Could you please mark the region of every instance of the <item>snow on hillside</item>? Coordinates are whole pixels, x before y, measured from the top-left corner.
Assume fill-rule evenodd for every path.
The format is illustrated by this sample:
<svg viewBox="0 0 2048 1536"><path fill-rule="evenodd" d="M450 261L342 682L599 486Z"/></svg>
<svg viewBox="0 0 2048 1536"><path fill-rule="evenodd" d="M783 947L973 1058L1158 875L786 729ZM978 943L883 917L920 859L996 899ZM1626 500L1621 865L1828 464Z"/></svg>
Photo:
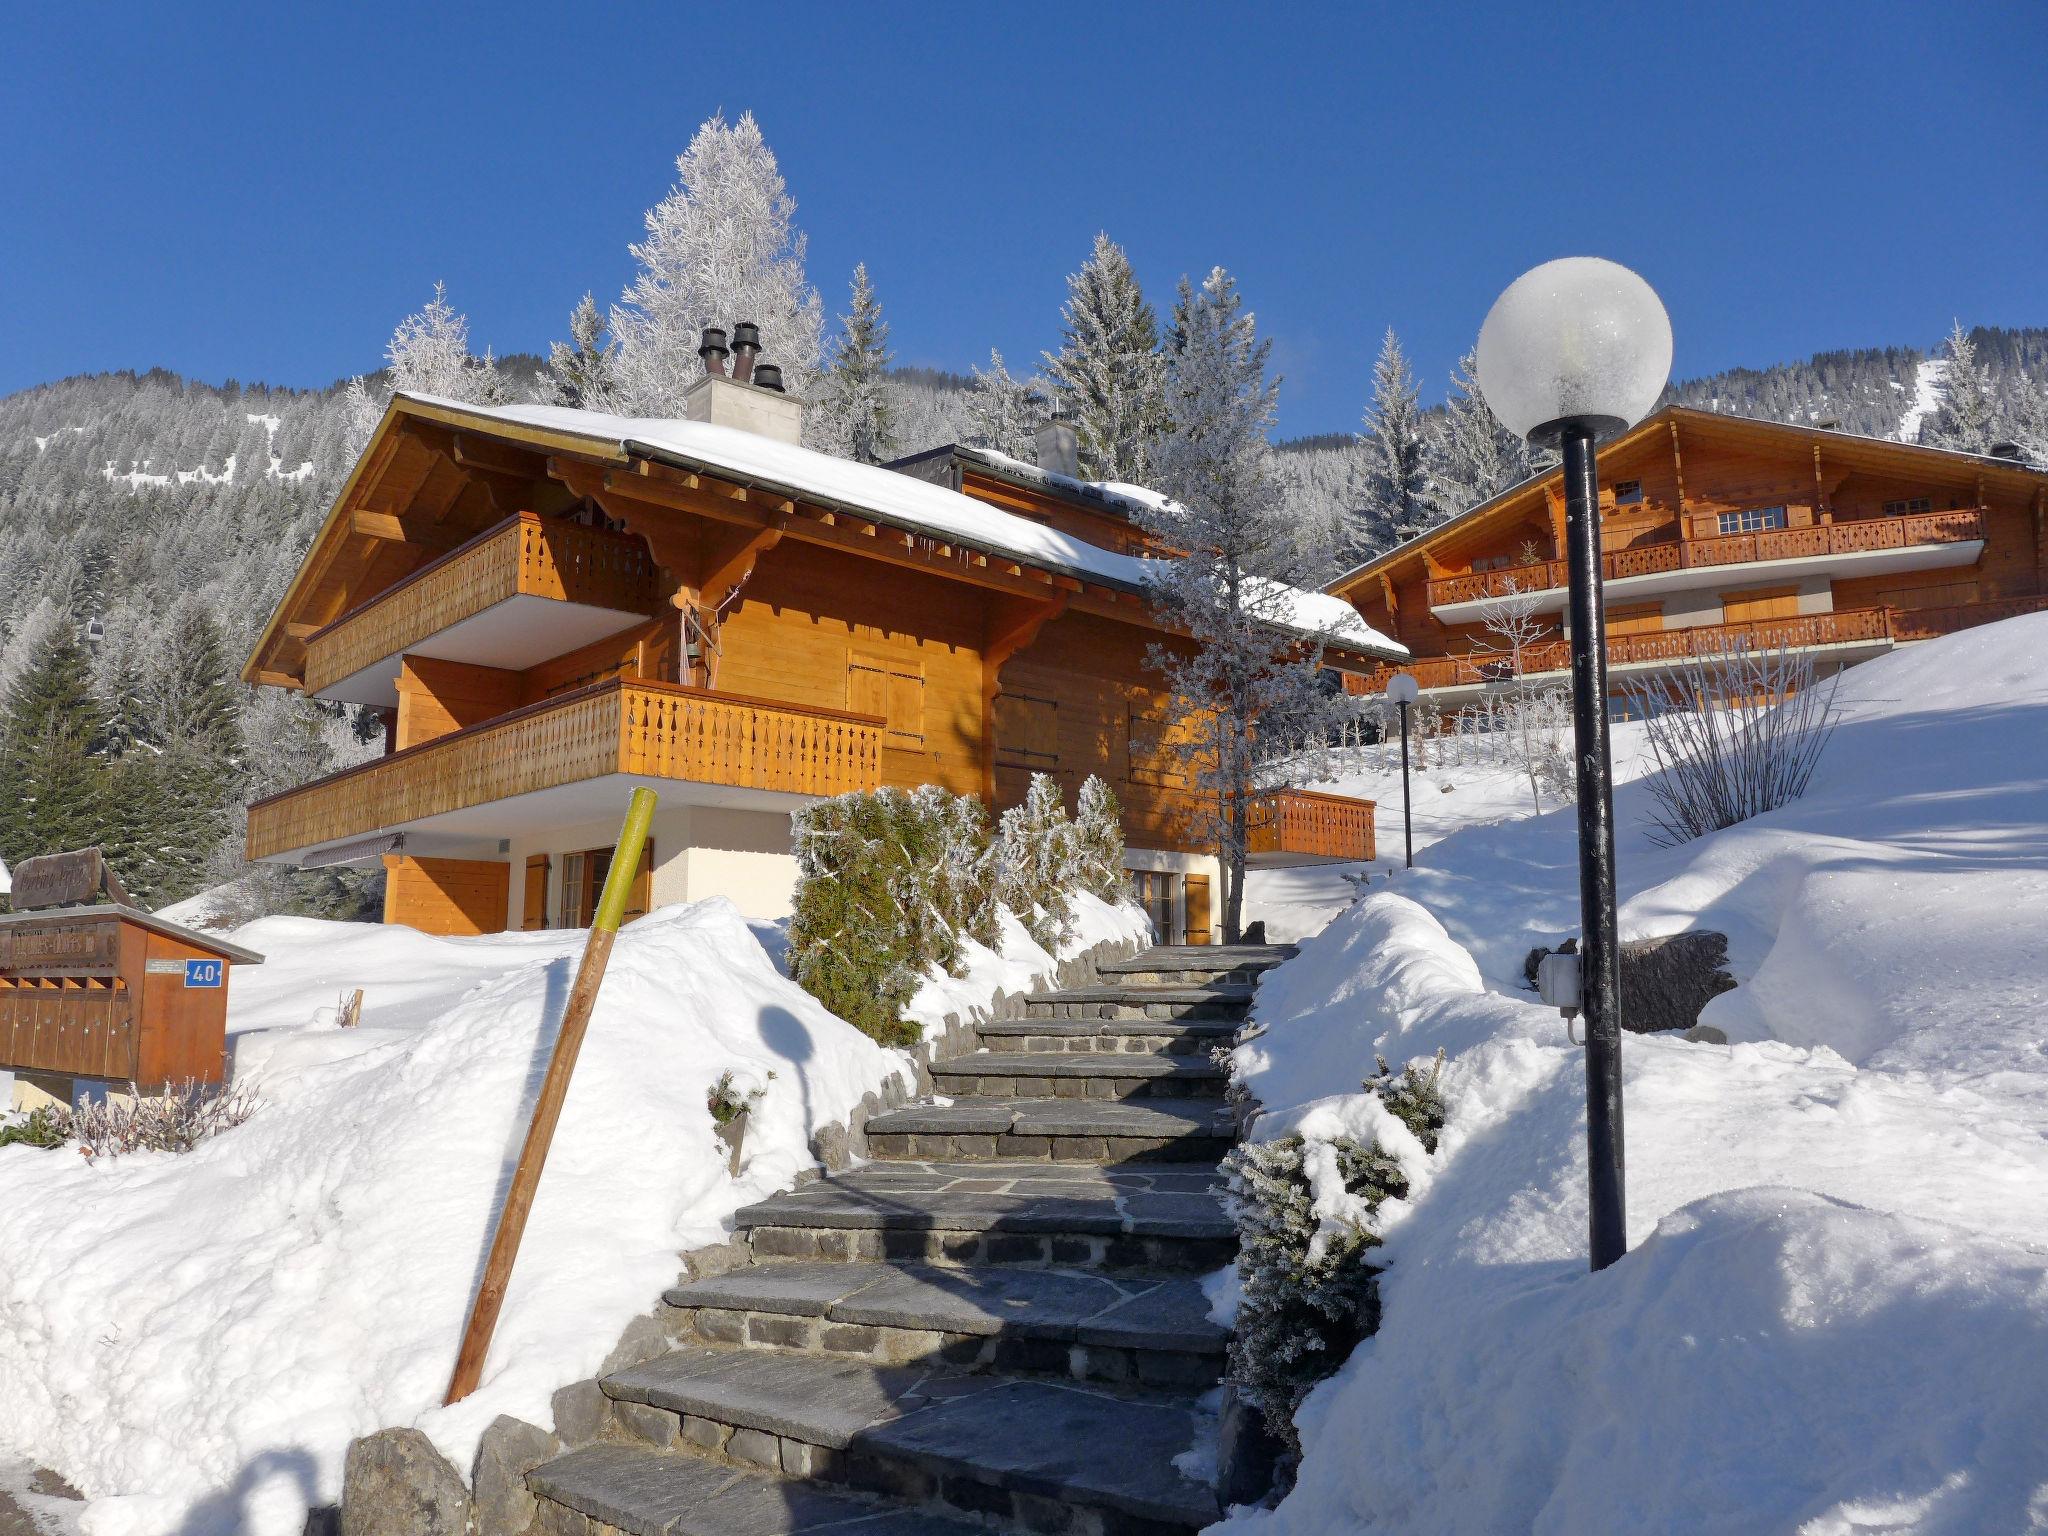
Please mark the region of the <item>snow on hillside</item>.
<svg viewBox="0 0 2048 1536"><path fill-rule="evenodd" d="M234 976L231 1024L236 1077L255 1085L261 1103L249 1122L183 1156L133 1155L89 1166L70 1151L0 1148L0 1449L55 1467L92 1496L92 1536L299 1532L307 1505L335 1499L347 1440L384 1425L419 1424L465 1469L480 1430L501 1411L546 1424L552 1390L594 1370L624 1327L676 1277L679 1251L719 1239L731 1213L810 1167L809 1136L907 1066L781 976L731 905L713 901L654 913L621 932L530 1224L480 1392L452 1410L439 1407L488 1232L487 1216L515 1157L583 940L569 931L443 940L404 929L271 917L234 937L268 959ZM742 1087L762 1087L739 1179L730 1178L705 1105L707 1091L728 1068ZM352 986L367 989L361 1026L338 1029L334 1004Z"/></svg>
<svg viewBox="0 0 2048 1536"><path fill-rule="evenodd" d="M1941 399L1940 387L1947 368L1945 359L1922 360L1917 367L1912 400L1907 406L1893 434L1897 441L1908 443L1918 442L1921 427L1927 417L1939 410Z"/></svg>
<svg viewBox="0 0 2048 1536"><path fill-rule="evenodd" d="M1624 934L1725 930L1739 987L1706 1010L1734 1045L1630 1035L1625 1046L1630 1256L1598 1277L1585 1273L1584 1068L1559 1019L1519 985L1523 952L1577 927L1570 813L1456 833L1433 847L1429 864L1347 910L1263 987L1256 1014L1267 1030L1237 1050L1237 1068L1274 1114L1259 1129L1361 1116L1358 1095L1328 1096L1383 1052L1398 1062L1446 1049L1450 1126L1404 1209L1390 1209L1381 1331L1301 1411L1307 1454L1298 1490L1274 1512L1240 1512L1230 1529L1272 1533L1648 1530L1701 1532L2004 1531L2038 1527L2048 1475L2048 1382L2035 1367L2048 1340L2048 817L2048 681L2039 668L2048 615L1963 632L1850 670L1842 684L1846 714L1805 799L1679 849L1656 849L1642 837L1643 785L1617 793Z"/></svg>

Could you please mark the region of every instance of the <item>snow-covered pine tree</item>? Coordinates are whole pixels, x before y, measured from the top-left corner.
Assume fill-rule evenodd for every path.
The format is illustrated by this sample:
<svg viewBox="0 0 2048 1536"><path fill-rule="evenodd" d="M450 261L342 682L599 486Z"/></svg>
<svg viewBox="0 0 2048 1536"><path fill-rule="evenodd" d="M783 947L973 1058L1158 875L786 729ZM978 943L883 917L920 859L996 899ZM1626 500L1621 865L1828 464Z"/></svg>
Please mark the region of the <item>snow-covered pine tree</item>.
<svg viewBox="0 0 2048 1536"><path fill-rule="evenodd" d="M1155 313L1144 298L1124 250L1099 232L1088 260L1068 279L1069 295L1063 308L1064 340L1059 352L1043 354L1046 371L1064 416L1076 429L1081 469L1091 479L1142 483L1152 446L1166 425L1163 397L1164 372Z"/></svg>
<svg viewBox="0 0 2048 1536"><path fill-rule="evenodd" d="M997 895L1042 946L1054 953L1069 935L1073 916L1069 896L1079 860L1075 835L1058 781L1045 774L1032 774L1024 801L1002 813L998 830L1000 871Z"/></svg>
<svg viewBox="0 0 2048 1536"><path fill-rule="evenodd" d="M1988 370L1977 361L1975 345L1957 321L1944 347L1945 366L1940 384L1941 402L1923 425L1920 436L1922 444L1974 453L1988 453L1995 436L1997 405Z"/></svg>
<svg viewBox="0 0 2048 1536"><path fill-rule="evenodd" d="M1188 552L1184 558L1159 562L1154 574L1153 603L1163 619L1192 638L1195 648L1160 643L1147 656L1168 687L1173 726L1162 745L1178 760L1194 792L1194 835L1215 848L1223 867L1225 941L1238 942L1253 798L1275 756L1316 736L1332 708L1318 681L1323 638L1295 631L1290 581L1301 554L1268 439L1276 410L1277 384L1265 376L1270 343L1260 340L1230 275L1218 266L1197 291L1183 279L1169 339L1166 401L1174 429L1157 449L1156 480L1176 503L1138 512L1140 521L1166 544Z"/></svg>
<svg viewBox="0 0 2048 1536"><path fill-rule="evenodd" d="M887 372L893 359L888 343L889 328L863 261L853 271L849 312L840 317L842 331L834 338L812 416L818 446L861 463L878 464L894 457L896 443L894 389Z"/></svg>
<svg viewBox="0 0 2048 1536"><path fill-rule="evenodd" d="M1358 559L1368 558L1422 533L1434 520L1424 494L1426 487L1422 417L1417 384L1394 330L1389 326L1373 371L1373 389L1360 436L1363 475L1351 554Z"/></svg>
<svg viewBox="0 0 2048 1536"><path fill-rule="evenodd" d="M1123 865L1126 852L1119 805L1111 788L1099 777L1091 774L1083 783L1078 794L1075 834L1078 858L1077 883L1102 900L1113 904L1129 897L1128 876Z"/></svg>
<svg viewBox="0 0 2048 1536"><path fill-rule="evenodd" d="M550 404L595 411L613 411L619 403L610 339L606 334L606 318L595 306L593 295L587 292L571 313L569 342L551 342L546 375L543 381L545 400Z"/></svg>
<svg viewBox="0 0 2048 1536"><path fill-rule="evenodd" d="M703 327L752 322L760 327L764 359L781 365L787 390L800 398L807 394L819 367L823 307L805 275L806 238L793 225L796 205L751 111L731 125L718 113L701 125L677 163L677 183L645 216L646 239L629 247L640 268L609 315L621 411L635 415L680 417L685 393L701 374L698 348Z"/></svg>
<svg viewBox="0 0 2048 1536"><path fill-rule="evenodd" d="M1535 464L1527 444L1500 424L1481 394L1476 377L1476 350L1468 350L1452 373L1450 393L1442 413L1430 419L1425 446L1425 509L1432 525L1455 517L1530 475Z"/></svg>
<svg viewBox="0 0 2048 1536"><path fill-rule="evenodd" d="M510 397L488 349L480 358L469 352L467 317L447 303L445 283L437 281L431 298L422 311L405 317L397 326L386 348L389 381L392 390L441 396L484 405L502 404Z"/></svg>
<svg viewBox="0 0 2048 1536"><path fill-rule="evenodd" d="M1036 451L1035 435L1043 419L1043 402L1028 380L1019 380L1009 372L1000 351L991 348L989 370L974 368L974 385L969 399L969 436L972 443L1031 463Z"/></svg>

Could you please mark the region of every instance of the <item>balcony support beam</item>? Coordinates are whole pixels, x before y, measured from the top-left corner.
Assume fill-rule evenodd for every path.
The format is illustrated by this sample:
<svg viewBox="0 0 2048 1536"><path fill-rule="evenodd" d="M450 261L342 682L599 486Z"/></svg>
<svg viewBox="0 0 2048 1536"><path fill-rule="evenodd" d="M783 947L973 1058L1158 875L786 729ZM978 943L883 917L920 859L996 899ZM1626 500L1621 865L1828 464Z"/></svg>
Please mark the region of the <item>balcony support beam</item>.
<svg viewBox="0 0 2048 1536"><path fill-rule="evenodd" d="M370 511L359 510L352 513L352 532L385 543L406 545L436 554L445 553L466 542L471 535L461 529L426 520Z"/></svg>
<svg viewBox="0 0 2048 1536"><path fill-rule="evenodd" d="M998 744L996 738L995 703L1000 690L1001 667L1035 640L1046 623L1066 610L1072 594L1064 591L1037 601L1018 597L998 597L991 602L985 618L981 668L982 788L984 801L993 806L995 797L995 768Z"/></svg>

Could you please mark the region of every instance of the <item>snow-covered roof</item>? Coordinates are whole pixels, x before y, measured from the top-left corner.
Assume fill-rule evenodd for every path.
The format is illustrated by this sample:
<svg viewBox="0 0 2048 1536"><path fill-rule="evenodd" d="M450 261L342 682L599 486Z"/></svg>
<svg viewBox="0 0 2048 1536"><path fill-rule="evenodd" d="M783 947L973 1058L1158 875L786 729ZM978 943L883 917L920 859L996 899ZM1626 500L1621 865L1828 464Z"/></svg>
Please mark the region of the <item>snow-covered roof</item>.
<svg viewBox="0 0 2048 1536"><path fill-rule="evenodd" d="M1153 561L1112 551L951 490L886 468L857 463L732 427L668 418L641 418L535 404L484 406L434 396L403 394L399 398L462 414L605 443L628 454L702 471L799 498L856 509L875 520L1130 592L1150 590ZM1291 625L1303 632L1325 634L1344 646L1392 658L1406 657L1406 649L1369 626L1349 603L1322 593L1291 588Z"/></svg>

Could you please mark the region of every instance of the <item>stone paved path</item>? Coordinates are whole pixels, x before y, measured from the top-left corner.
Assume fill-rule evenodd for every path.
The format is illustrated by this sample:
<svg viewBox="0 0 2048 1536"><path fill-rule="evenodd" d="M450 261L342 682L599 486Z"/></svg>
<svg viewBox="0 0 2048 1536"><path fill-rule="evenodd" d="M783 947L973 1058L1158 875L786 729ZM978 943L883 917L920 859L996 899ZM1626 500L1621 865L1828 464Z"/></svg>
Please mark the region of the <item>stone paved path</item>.
<svg viewBox="0 0 2048 1536"><path fill-rule="evenodd" d="M1049 1536L1182 1536L1216 1519L1215 1491L1174 1464L1210 1428L1197 1400L1219 1380L1227 1337L1211 1320L1197 1278L1229 1261L1235 1241L1218 1199L1217 1161L1234 1134L1208 1052L1242 1021L1258 976L1292 951L1263 947L1155 949L1106 969L1101 985L1032 997L1025 1017L984 1027L981 1051L934 1066L934 1088L951 1103L909 1105L868 1122L869 1164L801 1186L739 1213L753 1262L667 1294L672 1352L604 1378L608 1442L560 1456L529 1476L547 1536L986 1536L991 1529Z"/></svg>

